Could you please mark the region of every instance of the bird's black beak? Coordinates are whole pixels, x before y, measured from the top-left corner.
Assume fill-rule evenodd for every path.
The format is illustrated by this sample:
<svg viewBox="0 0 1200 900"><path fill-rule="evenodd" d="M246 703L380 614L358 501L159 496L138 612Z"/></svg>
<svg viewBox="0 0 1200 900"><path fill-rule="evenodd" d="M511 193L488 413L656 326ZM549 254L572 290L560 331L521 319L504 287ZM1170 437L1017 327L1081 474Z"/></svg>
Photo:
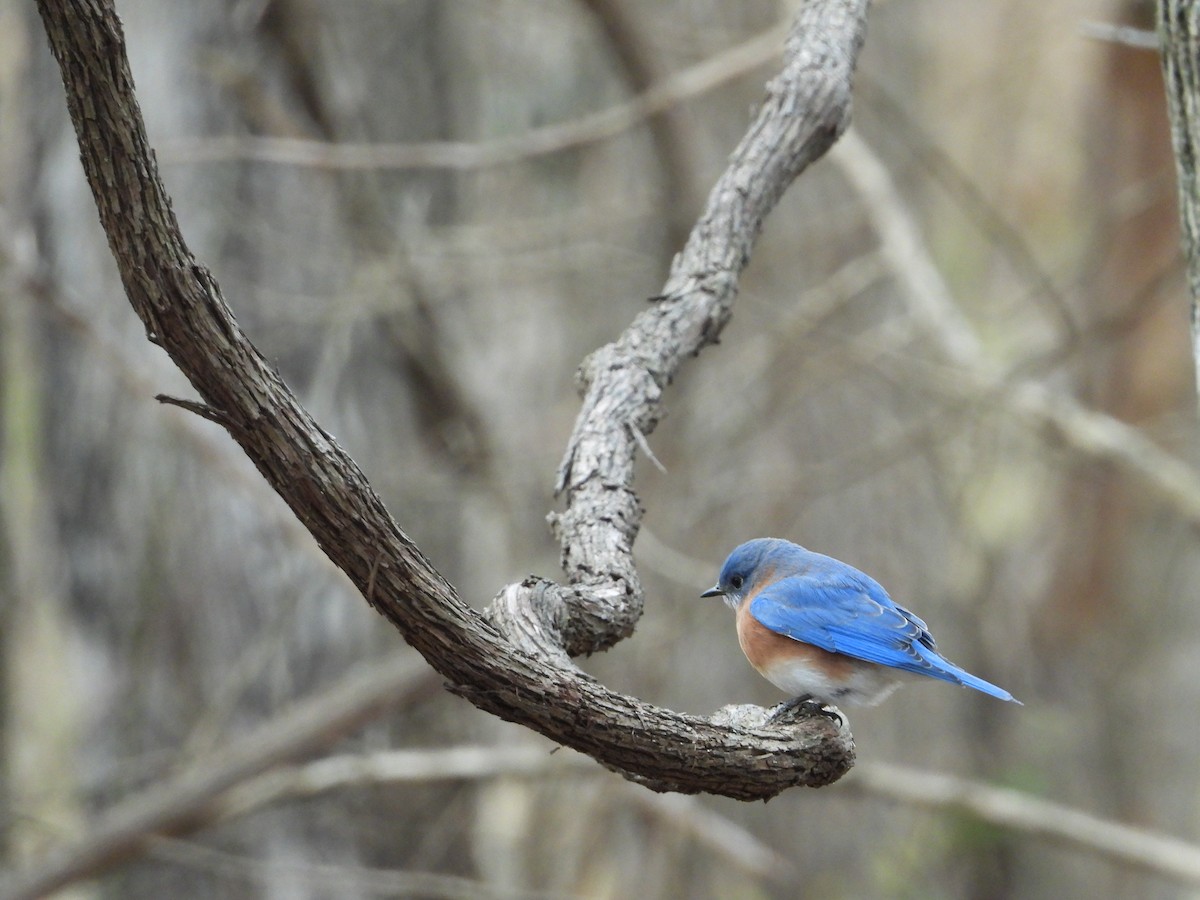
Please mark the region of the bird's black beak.
<svg viewBox="0 0 1200 900"><path fill-rule="evenodd" d="M703 592L700 596L701 598L705 598L717 596L724 596L726 592L718 585L715 586Z"/></svg>

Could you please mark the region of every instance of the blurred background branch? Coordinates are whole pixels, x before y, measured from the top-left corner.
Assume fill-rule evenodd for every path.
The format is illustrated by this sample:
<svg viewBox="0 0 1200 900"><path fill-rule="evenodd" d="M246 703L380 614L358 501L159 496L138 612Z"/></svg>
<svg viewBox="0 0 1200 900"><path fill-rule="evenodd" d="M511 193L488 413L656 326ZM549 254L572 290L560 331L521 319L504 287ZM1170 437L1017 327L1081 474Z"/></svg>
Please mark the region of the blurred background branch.
<svg viewBox="0 0 1200 900"><path fill-rule="evenodd" d="M1146 830L1103 820L1089 814L1018 791L970 781L966 779L881 763L872 763L856 768L855 778L847 783L850 789L889 797L905 804L963 813L987 823L1090 852L1124 865L1162 875L1194 887L1200 883L1200 846Z"/></svg>
<svg viewBox="0 0 1200 900"><path fill-rule="evenodd" d="M335 687L278 716L237 743L214 753L183 773L125 801L105 814L104 820L91 827L85 840L57 848L32 868L0 881L0 889L8 900L41 897L81 879L89 878L144 848L156 836L192 830L215 818L211 808L224 791L272 768L323 749L388 711L426 698L441 685L421 664L406 654L352 675Z"/></svg>
<svg viewBox="0 0 1200 900"><path fill-rule="evenodd" d="M784 22L682 70L656 77L642 60L627 22L614 20L620 5L604 2L589 2L621 55L636 95L631 99L602 110L567 121L484 142L435 142L379 144L349 144L291 138L242 137L177 139L164 144L157 153L163 165L242 161L334 169L426 169L462 171L512 165L620 136L648 121L669 113L675 107L760 68L778 58L791 26ZM663 159L662 169L672 177L684 177L689 169L678 148L688 140L673 129L653 133ZM669 195L683 200L696 190L678 185L668 188Z"/></svg>
<svg viewBox="0 0 1200 900"><path fill-rule="evenodd" d="M989 360L982 343L952 297L919 231L880 159L854 130L849 131L830 154L859 195L865 212L880 235L880 251L904 290L913 325L932 339L952 370L939 371L936 366L925 368L926 378L955 397L976 402L997 402L1036 433L1058 442L1084 459L1115 464L1151 494L1175 507L1178 515L1200 529L1200 471L1167 453L1133 427L1112 416L1090 410L1070 396L1047 388L1045 384L1003 372ZM894 335L889 338L898 344L903 340Z"/></svg>

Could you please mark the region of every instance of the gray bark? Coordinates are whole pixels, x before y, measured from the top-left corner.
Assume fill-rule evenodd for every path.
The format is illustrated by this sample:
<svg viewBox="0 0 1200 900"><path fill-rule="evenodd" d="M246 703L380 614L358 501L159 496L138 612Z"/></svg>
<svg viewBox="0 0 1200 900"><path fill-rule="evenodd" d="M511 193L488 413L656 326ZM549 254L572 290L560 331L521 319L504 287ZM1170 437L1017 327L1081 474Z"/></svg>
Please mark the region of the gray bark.
<svg viewBox="0 0 1200 900"><path fill-rule="evenodd" d="M503 590L488 613L480 615L463 602L394 521L353 460L304 408L235 322L211 273L193 257L182 236L148 144L126 58L123 34L109 0L39 0L38 6L61 71L87 177L128 296L151 340L162 347L191 381L203 402L174 401L224 426L338 567L447 681L449 688L484 710L530 727L655 790L717 793L741 799L766 799L795 784L820 786L838 779L854 762L850 732L821 717L770 726L763 710L705 718L678 714L608 690L574 666L568 656L604 649L632 632L642 610L642 592L630 554L642 511L630 484L640 436L651 432L661 414L661 394L685 360L716 339L730 317L739 274L747 263L764 219L794 177L829 147L849 121L851 75L863 37L867 0L811 0L802 7L787 49L785 68L769 85L767 98L674 265L661 297L613 344L600 349L582 366L585 400L558 477L567 508L556 520L569 587L533 578Z"/></svg>
<svg viewBox="0 0 1200 900"><path fill-rule="evenodd" d="M1179 205L1183 245L1188 269L1188 280L1191 297L1191 327L1193 352L1198 388L1200 388L1200 182L1197 175L1198 150L1200 146L1200 4L1192 0L1160 0L1158 7L1158 26L1163 69L1177 170Z"/></svg>

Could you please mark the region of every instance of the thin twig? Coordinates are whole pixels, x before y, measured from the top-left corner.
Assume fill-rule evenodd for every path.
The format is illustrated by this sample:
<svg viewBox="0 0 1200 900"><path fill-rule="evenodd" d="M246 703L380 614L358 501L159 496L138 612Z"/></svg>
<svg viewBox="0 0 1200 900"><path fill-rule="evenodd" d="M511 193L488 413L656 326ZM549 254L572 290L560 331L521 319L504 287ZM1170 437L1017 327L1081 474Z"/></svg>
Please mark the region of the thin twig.
<svg viewBox="0 0 1200 900"><path fill-rule="evenodd" d="M1080 33L1085 37L1094 40L1118 44L1142 50L1158 50L1160 45L1158 34L1154 30L1138 28L1091 20L1081 22Z"/></svg>
<svg viewBox="0 0 1200 900"><path fill-rule="evenodd" d="M228 427L232 424L228 418L219 411L206 404L165 394L161 393L155 395L155 399L161 403L177 407L190 412L213 423Z"/></svg>
<svg viewBox="0 0 1200 900"><path fill-rule="evenodd" d="M658 458L653 451L644 433L635 425L631 423L628 426L639 448L660 473L666 474L667 470L665 466Z"/></svg>

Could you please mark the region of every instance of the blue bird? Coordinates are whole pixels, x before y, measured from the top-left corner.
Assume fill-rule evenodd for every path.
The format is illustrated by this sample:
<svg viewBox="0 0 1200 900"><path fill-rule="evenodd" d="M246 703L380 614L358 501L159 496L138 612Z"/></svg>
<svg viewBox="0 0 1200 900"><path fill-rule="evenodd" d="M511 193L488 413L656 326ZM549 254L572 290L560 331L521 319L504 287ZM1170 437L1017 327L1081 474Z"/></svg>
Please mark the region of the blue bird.
<svg viewBox="0 0 1200 900"><path fill-rule="evenodd" d="M924 621L892 601L881 585L862 572L842 562L779 538L752 540L736 548L724 562L717 584L700 596L722 596L735 611L739 644L753 667L770 682L801 700L813 700L825 705L880 703L909 675L926 676L968 687L1002 700L1020 703L1009 692L965 671L940 655Z"/></svg>

